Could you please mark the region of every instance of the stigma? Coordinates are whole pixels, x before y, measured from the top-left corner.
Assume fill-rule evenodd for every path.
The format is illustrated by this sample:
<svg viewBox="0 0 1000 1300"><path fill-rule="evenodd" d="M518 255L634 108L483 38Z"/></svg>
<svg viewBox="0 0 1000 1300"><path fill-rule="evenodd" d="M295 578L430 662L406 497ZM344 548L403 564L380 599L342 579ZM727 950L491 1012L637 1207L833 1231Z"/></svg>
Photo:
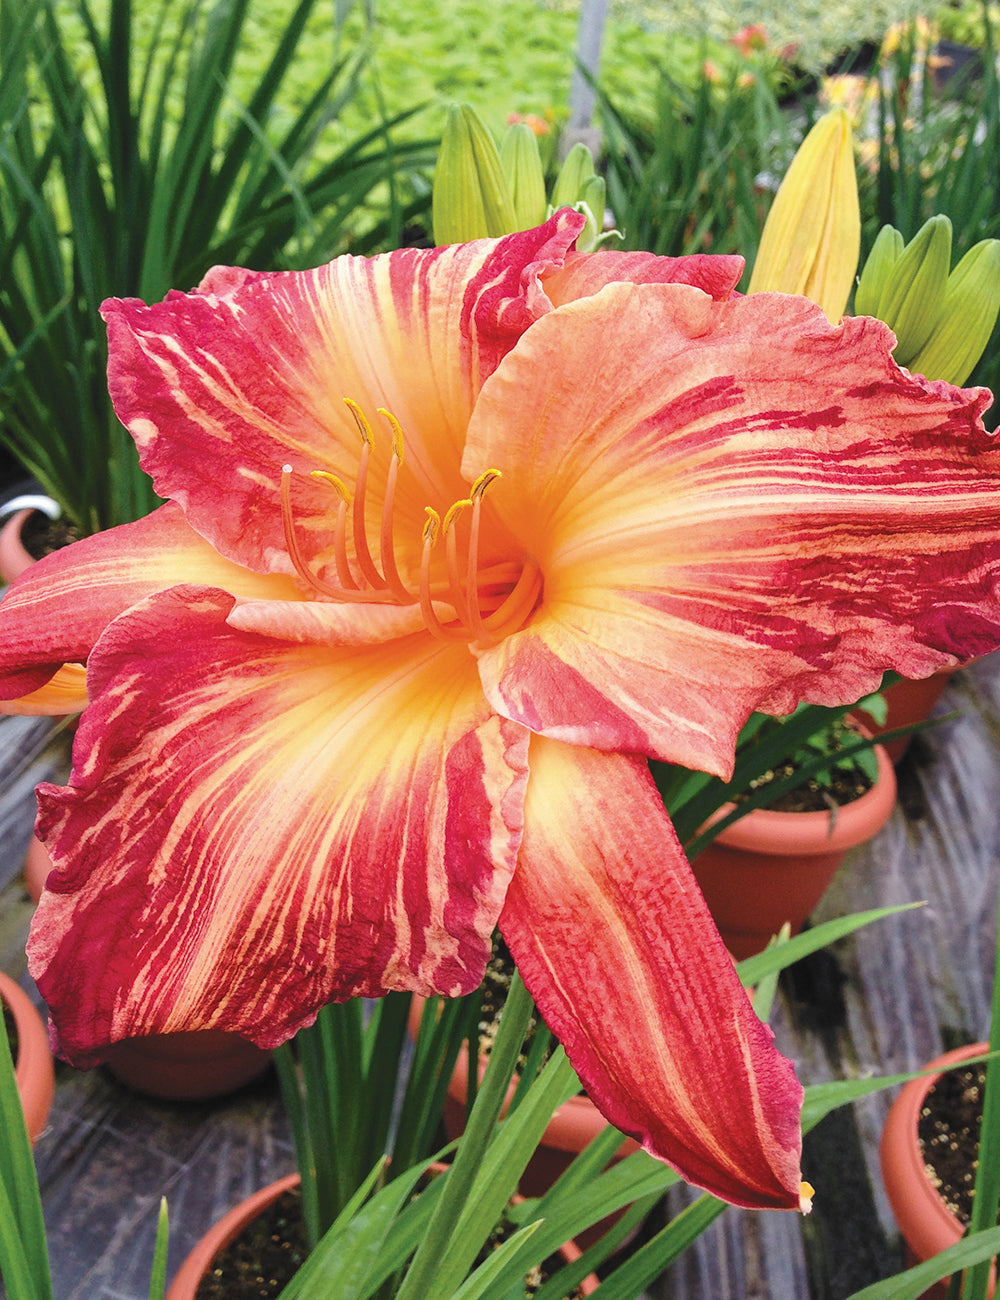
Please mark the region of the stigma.
<svg viewBox="0 0 1000 1300"><path fill-rule="evenodd" d="M425 507L419 580L404 581L396 561L395 502L398 477L404 458L404 436L399 420L385 408L377 409L390 433L391 453L386 473L378 538L370 545L365 515L369 504L369 470L376 448L376 435L362 408L350 398L344 398L362 439L352 493L343 478L325 471L313 470L310 477L328 484L335 502L333 559L337 583L312 571L297 538L292 499L294 469L289 465L282 466L280 490L283 531L289 556L299 578L319 597L336 602L417 605L427 630L438 640L493 645L523 625L539 601L543 581L537 565L528 559L479 567L483 501L491 485L503 476L497 468L486 469L471 485L468 496L453 503L443 514L429 506Z"/></svg>

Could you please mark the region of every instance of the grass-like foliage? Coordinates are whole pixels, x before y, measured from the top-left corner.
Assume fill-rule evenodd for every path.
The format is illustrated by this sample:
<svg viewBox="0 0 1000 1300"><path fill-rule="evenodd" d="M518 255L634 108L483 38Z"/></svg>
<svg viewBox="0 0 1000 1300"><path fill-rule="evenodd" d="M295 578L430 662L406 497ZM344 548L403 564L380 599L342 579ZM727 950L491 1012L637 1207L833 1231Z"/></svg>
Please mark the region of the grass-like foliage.
<svg viewBox="0 0 1000 1300"><path fill-rule="evenodd" d="M916 27L905 33L881 82L877 165L859 173L864 225L862 257L866 257L880 226L891 223L909 241L929 217L940 213L950 217L953 229L953 263L981 239L1000 238L1000 91L996 59L996 34L982 6L980 10L985 47L969 66L947 81L932 61L921 59ZM994 333L968 384L981 384L1000 392L1000 327ZM990 428L997 422L996 406L986 417Z"/></svg>
<svg viewBox="0 0 1000 1300"><path fill-rule="evenodd" d="M231 90L250 0L186 0L179 23L177 0L161 0L140 58L133 37L133 0L112 0L101 26L86 0L76 0L88 59L97 66L96 87L79 80L80 53L51 0L3 0L0 4L0 410L0 439L61 505L68 519L83 534L143 515L156 503L128 436L111 411L106 385L106 344L98 307L106 296L135 296L154 302L172 288L191 288L214 263L240 264L259 269L317 264L352 246L360 253L399 244L405 222L430 199L406 190L407 173L433 164L432 142L396 142L389 121L380 120L322 162L312 163L316 143L356 94L366 59L361 50L332 59L324 76L293 113L278 113L282 87L316 0L301 0L286 18L250 95L242 99ZM372 215L359 238L358 213L364 207Z"/></svg>
<svg viewBox="0 0 1000 1300"><path fill-rule="evenodd" d="M599 93L599 110L605 135L608 201L625 236L626 246L675 257L697 253L742 253L751 268L773 193L761 183L768 173L779 179L794 152L788 124L768 79L732 69L721 84L706 70L692 87L675 79L663 68L656 112L650 117Z"/></svg>

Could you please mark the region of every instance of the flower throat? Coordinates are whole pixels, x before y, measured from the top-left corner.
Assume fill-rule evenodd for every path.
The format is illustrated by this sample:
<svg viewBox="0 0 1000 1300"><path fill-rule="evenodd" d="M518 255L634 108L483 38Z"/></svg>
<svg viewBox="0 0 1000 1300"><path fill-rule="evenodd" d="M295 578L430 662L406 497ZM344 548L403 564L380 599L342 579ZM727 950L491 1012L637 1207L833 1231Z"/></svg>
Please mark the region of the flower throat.
<svg viewBox="0 0 1000 1300"><path fill-rule="evenodd" d="M492 483L502 476L497 468L484 471L472 484L468 497L454 502L442 517L434 508L425 507L419 587L415 592L401 579L396 562L394 535L394 500L399 471L403 463L404 439L400 422L385 408L377 409L392 431L392 451L383 498L377 564L369 546L365 520L369 466L376 442L372 427L359 405L350 398L343 398L361 434L362 446L352 495L341 478L325 471L311 470L311 477L328 483L338 499L333 551L338 584L334 585L311 571L296 538L291 496L293 467L285 464L281 472L281 507L285 542L296 573L315 593L337 602L419 605L427 629L440 640L494 644L522 626L538 602L543 582L537 565L531 561L498 563L480 570L478 558L483 497ZM457 523L467 514L469 525L464 557L459 545ZM438 564L432 577L434 551L444 545L444 576ZM349 559L348 534L353 542L354 566Z"/></svg>

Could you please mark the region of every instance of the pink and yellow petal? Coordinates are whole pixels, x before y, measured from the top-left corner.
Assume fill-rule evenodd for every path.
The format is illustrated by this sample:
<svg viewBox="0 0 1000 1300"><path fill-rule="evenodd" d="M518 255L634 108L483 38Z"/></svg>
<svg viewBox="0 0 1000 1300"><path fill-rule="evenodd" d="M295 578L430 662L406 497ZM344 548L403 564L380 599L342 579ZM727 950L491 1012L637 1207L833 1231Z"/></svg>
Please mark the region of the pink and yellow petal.
<svg viewBox="0 0 1000 1300"><path fill-rule="evenodd" d="M142 520L91 536L48 556L32 566L10 588L0 604L0 698L15 700L43 686L64 663L83 663L108 624L130 606L156 590L183 583L214 585L246 598L294 601L302 598L293 580L283 575L261 575L242 568L221 557L187 523L177 505L167 504Z"/></svg>
<svg viewBox="0 0 1000 1300"><path fill-rule="evenodd" d="M237 1031L266 1047L287 1039L328 1001L400 988L458 994L478 984L520 841L528 739L523 729L496 717L484 704L467 651L420 636L376 646L341 649L282 642L229 628L233 599L212 588L173 588L134 607L109 629L88 666L92 699L76 738L70 786L41 788L38 829L57 866L34 922L29 947L31 968L48 1003L63 1053L76 1064L92 1063L109 1043L133 1035L207 1028Z"/></svg>
<svg viewBox="0 0 1000 1300"><path fill-rule="evenodd" d="M489 504L545 576L543 601L523 630L479 654L484 687L498 711L555 738L611 749L629 749L725 774L731 761L733 738L753 708L784 713L801 700L846 704L876 687L885 668L913 677L1000 645L1000 531L1000 457L978 418L988 397L984 390L958 390L912 377L890 359L891 336L879 322L852 318L835 328L805 299L767 294L717 303L687 285L613 286L540 319L483 389L470 428L467 465L494 465L506 475L490 489Z"/></svg>
<svg viewBox="0 0 1000 1300"><path fill-rule="evenodd" d="M88 703L85 667L79 664L72 663L63 665L43 686L14 700L0 700L0 715L59 716L81 712Z"/></svg>
<svg viewBox="0 0 1000 1300"><path fill-rule="evenodd" d="M392 446L392 429L375 412L385 407L399 420L404 434L404 466L396 496L402 547L416 554L409 567L418 567L425 505L443 511L467 491L458 469L467 421L481 384L540 312L550 310L539 277L562 262L581 225L576 213L560 213L543 227L499 239L428 250L406 249L368 259L344 256L316 270L262 275L215 268L199 292L172 295L149 307L136 300L109 300L102 309L109 327L109 382L116 410L139 446L141 460L161 495L179 501L194 526L235 562L262 571L279 567L286 549L280 504L280 475L285 463L294 469L294 512L306 554L323 553L332 543L337 499L328 485L308 477L313 469L335 474L352 486L363 442L343 397L355 400L373 425L376 446L370 471L370 533L376 538ZM226 510L218 511L219 491L226 495Z"/></svg>
<svg viewBox="0 0 1000 1300"><path fill-rule="evenodd" d="M501 930L545 1022L563 1044L590 1097L609 1120L695 1184L733 1203L758 1208L800 1208L800 1112L802 1092L790 1063L774 1049L772 1032L753 1013L642 761L626 755L607 755L535 737L532 741L522 849L500 921Z"/></svg>

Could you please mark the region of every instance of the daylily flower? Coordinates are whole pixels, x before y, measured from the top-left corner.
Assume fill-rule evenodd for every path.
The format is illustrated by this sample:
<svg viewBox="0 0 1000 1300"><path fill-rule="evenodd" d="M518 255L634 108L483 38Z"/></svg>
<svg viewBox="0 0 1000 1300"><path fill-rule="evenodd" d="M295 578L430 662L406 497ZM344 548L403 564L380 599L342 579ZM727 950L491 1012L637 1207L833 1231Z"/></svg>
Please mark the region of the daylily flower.
<svg viewBox="0 0 1000 1300"><path fill-rule="evenodd" d="M805 298L734 295L742 259L574 251L583 217L563 210L542 227L498 240L335 262L304 274L214 269L197 291L154 304L108 301L111 394L166 505L148 519L90 538L33 566L0 604L0 688L10 700L38 691L64 662L87 662L87 694L68 787L41 787L38 829L56 864L33 923L29 958L66 1058L85 1065L123 1036L216 1027L273 1047L331 1000L401 989L458 995L479 985L498 924L543 1015L606 1116L694 1182L744 1206L799 1206L799 1084L745 998L649 776L648 755L727 776L737 734L751 711L854 700L877 686L887 668L913 677L1000 645L998 459L978 418L989 394L928 383L896 367L886 326L863 318L835 327Z"/></svg>

